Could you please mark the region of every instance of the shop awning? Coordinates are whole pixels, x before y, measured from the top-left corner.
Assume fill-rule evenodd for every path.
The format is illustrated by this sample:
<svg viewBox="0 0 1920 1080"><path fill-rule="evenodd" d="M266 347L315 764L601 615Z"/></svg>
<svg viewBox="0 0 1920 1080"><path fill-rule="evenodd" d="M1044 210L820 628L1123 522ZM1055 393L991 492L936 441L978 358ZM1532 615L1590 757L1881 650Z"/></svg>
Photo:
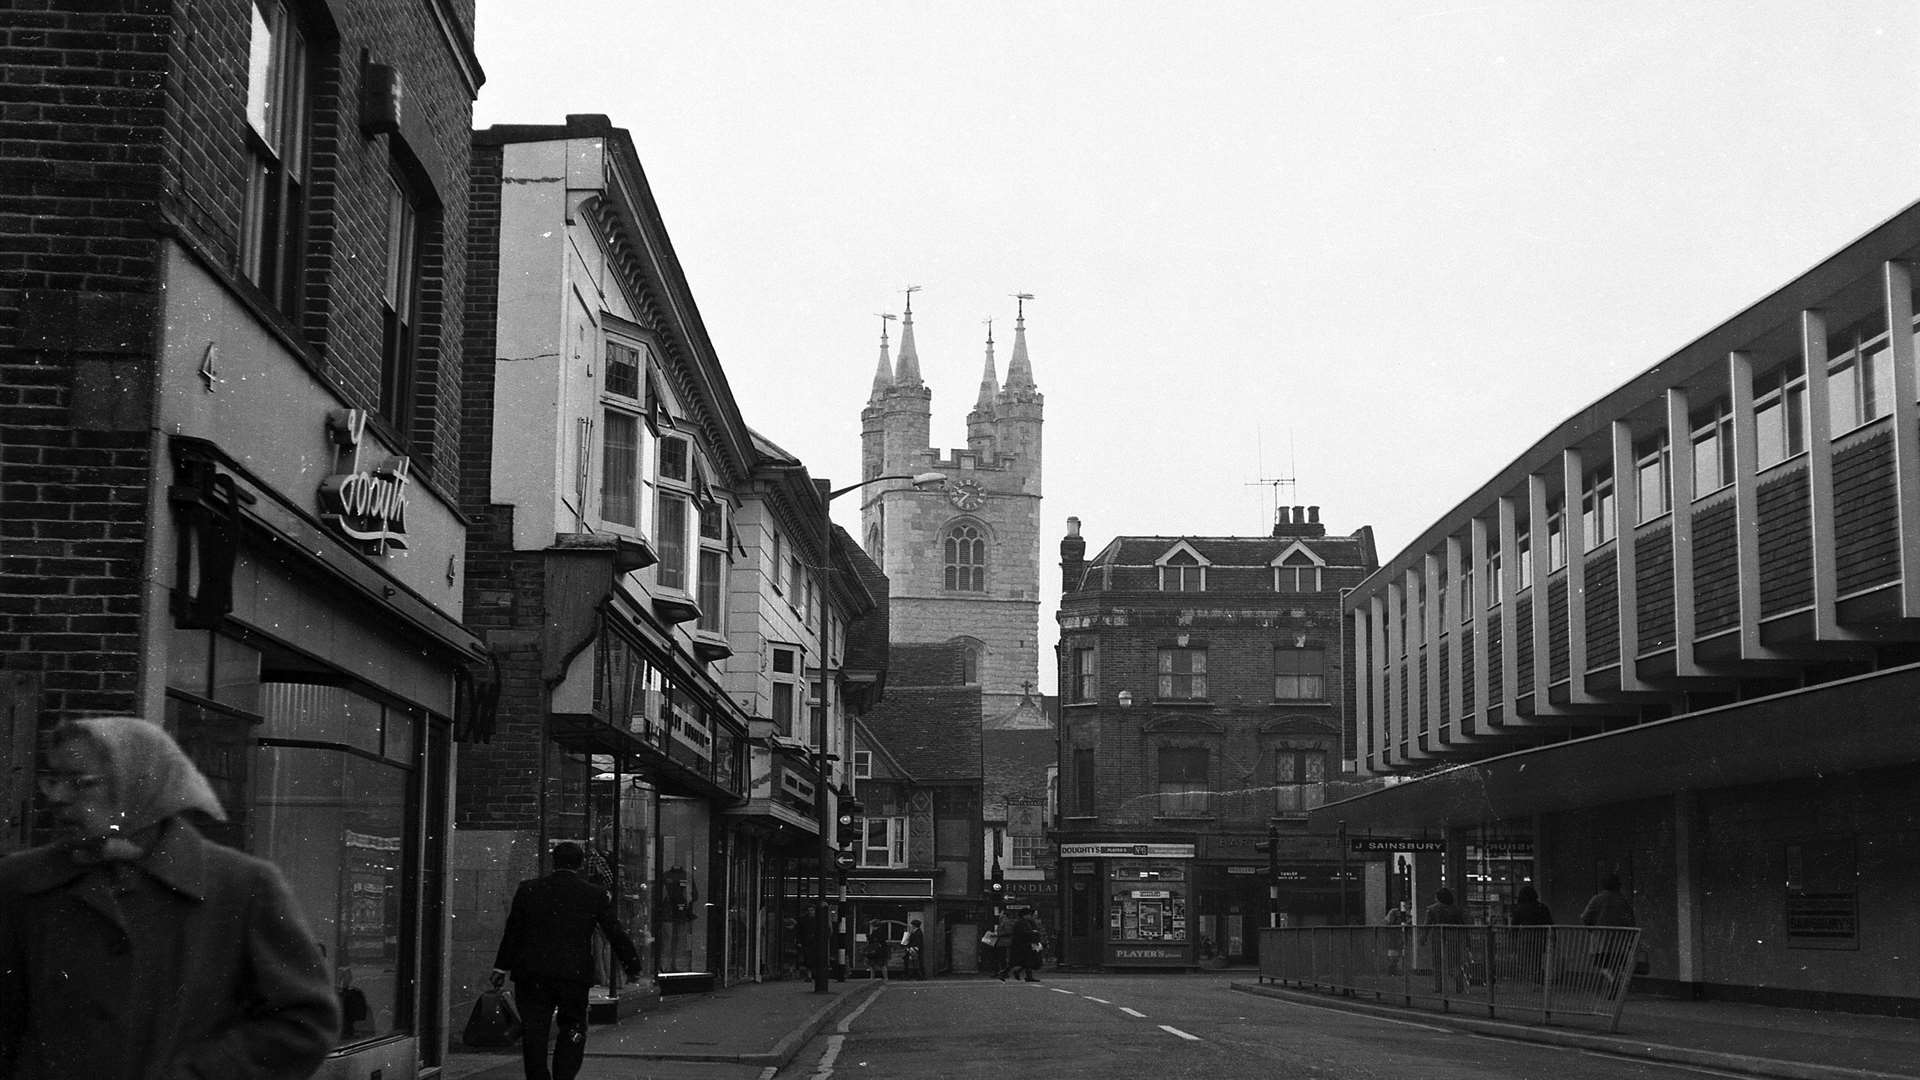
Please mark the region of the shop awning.
<svg viewBox="0 0 1920 1080"><path fill-rule="evenodd" d="M1920 762L1920 664L1811 687L1460 765L1316 809L1309 816L1309 831L1322 834L1380 828L1396 830L1466 826L1702 790L1807 779Z"/></svg>

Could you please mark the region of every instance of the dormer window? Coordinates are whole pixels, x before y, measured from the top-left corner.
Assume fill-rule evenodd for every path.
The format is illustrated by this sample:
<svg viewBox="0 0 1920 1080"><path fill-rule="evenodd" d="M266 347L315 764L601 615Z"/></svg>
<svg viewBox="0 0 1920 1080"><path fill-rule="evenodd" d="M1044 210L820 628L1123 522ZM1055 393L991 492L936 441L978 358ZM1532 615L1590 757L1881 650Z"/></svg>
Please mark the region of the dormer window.
<svg viewBox="0 0 1920 1080"><path fill-rule="evenodd" d="M1322 558L1305 545L1296 542L1272 562L1275 591L1283 593L1301 593L1320 592L1324 587L1322 571L1325 564Z"/></svg>
<svg viewBox="0 0 1920 1080"><path fill-rule="evenodd" d="M1196 592L1205 590L1207 562L1189 545L1183 542L1172 549L1158 561L1160 591L1179 592Z"/></svg>

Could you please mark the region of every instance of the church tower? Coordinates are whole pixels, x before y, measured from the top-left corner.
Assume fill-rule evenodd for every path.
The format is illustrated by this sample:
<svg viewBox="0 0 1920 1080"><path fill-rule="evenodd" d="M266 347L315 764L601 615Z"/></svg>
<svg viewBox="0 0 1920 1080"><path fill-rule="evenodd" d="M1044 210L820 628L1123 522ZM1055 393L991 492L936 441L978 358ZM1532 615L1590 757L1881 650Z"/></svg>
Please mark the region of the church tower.
<svg viewBox="0 0 1920 1080"><path fill-rule="evenodd" d="M889 577L891 640L906 643L963 642L968 650L967 680L981 684L985 723L1025 726L1036 709L1040 655L1040 536L1042 395L1037 391L1028 352L1022 293L1005 381L998 380L991 327L977 396L966 420L966 447L941 452L930 439L931 390L922 381L909 291L900 329L898 361L890 363L889 340L884 322L879 364L862 418L862 478L942 472L947 482L943 491L919 491L906 480L876 484L862 491L862 534L867 551Z"/></svg>

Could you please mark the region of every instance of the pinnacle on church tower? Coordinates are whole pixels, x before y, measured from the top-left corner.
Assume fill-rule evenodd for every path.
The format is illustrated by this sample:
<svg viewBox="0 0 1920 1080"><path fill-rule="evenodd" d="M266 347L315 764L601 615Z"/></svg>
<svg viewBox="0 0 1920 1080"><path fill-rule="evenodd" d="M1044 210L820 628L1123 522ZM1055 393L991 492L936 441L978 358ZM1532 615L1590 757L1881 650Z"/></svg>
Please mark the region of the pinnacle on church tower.
<svg viewBox="0 0 1920 1080"><path fill-rule="evenodd" d="M1017 311L1015 342L1004 390L1009 393L1031 393L1036 388L1028 355L1024 317L1024 301L1033 298L1031 294L1015 294L1019 304Z"/></svg>
<svg viewBox="0 0 1920 1080"><path fill-rule="evenodd" d="M894 378L895 385L910 387L923 385L919 367L919 361L913 335L913 315L911 307L911 295L919 290L920 286L911 286L906 289L907 296L905 310L902 319L903 324L899 358Z"/></svg>
<svg viewBox="0 0 1920 1080"><path fill-rule="evenodd" d="M984 370L975 406L977 412L991 412L998 383L991 319L987 320L988 331L986 345Z"/></svg>
<svg viewBox="0 0 1920 1080"><path fill-rule="evenodd" d="M883 322L878 364L871 391L872 396L878 396L893 385L893 371L889 351L888 324L897 317L888 313L879 315Z"/></svg>

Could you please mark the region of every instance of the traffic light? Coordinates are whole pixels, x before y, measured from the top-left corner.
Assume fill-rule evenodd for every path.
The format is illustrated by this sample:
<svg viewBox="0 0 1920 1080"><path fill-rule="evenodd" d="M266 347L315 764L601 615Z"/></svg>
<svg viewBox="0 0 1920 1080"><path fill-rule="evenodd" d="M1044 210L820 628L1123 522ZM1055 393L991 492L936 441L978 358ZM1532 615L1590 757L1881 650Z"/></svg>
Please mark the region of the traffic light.
<svg viewBox="0 0 1920 1080"><path fill-rule="evenodd" d="M1265 841L1255 843L1254 848L1257 852L1268 855L1268 875L1270 883L1277 883L1279 878L1279 829L1275 826L1270 826Z"/></svg>
<svg viewBox="0 0 1920 1080"><path fill-rule="evenodd" d="M864 839L861 815L864 808L861 804L849 801L841 803L836 824L836 838L837 846L844 850L852 850L861 845Z"/></svg>
<svg viewBox="0 0 1920 1080"><path fill-rule="evenodd" d="M1003 871L997 860L993 868L987 891L987 901L998 909L1005 901L1006 889Z"/></svg>

